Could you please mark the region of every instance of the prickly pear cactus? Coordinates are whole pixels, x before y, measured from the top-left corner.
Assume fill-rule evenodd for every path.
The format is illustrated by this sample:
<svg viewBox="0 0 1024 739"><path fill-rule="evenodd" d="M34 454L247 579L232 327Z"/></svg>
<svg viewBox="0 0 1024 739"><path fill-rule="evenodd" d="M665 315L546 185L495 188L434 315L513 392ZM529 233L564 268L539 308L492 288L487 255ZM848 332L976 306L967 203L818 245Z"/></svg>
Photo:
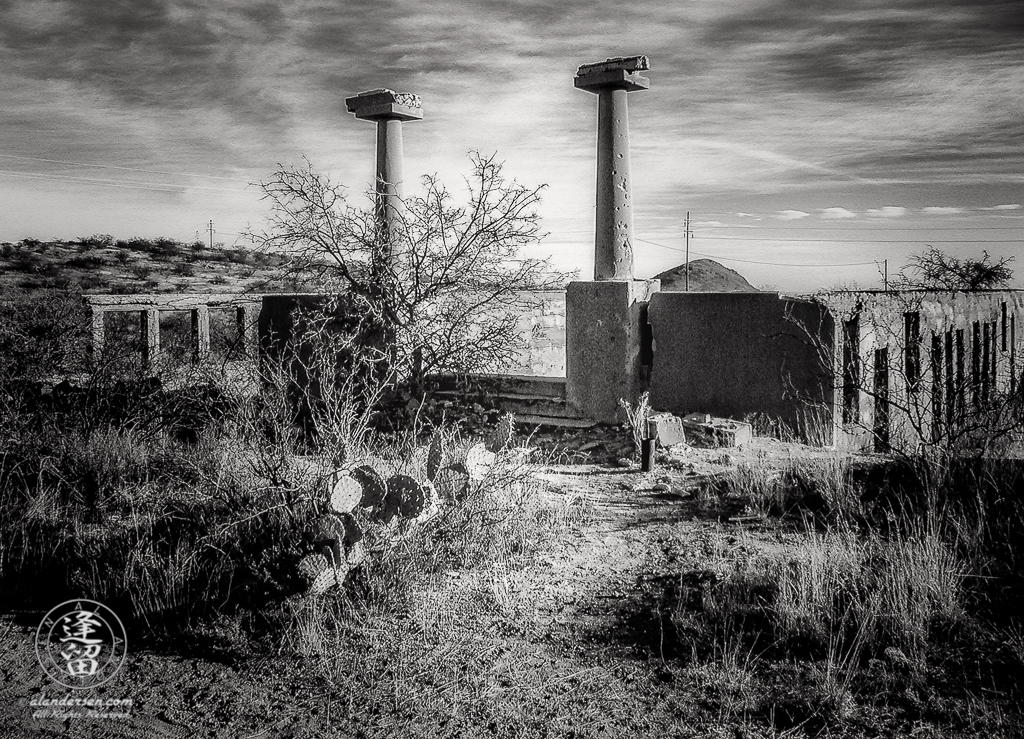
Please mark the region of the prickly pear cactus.
<svg viewBox="0 0 1024 739"><path fill-rule="evenodd" d="M327 513L317 516L311 523L310 535L316 552L303 558L298 565L299 572L307 582L309 594L322 594L334 586L341 586L351 569L361 563L365 558L365 551L362 544L363 532L354 517L348 513Z"/></svg>
<svg viewBox="0 0 1024 739"><path fill-rule="evenodd" d="M331 508L338 513L349 513L360 503L364 493L364 484L358 479L352 475L351 471L343 469L337 469L332 472L329 478L329 493Z"/></svg>
<svg viewBox="0 0 1024 739"><path fill-rule="evenodd" d="M513 441L515 429L514 416L511 412L503 414L494 430L491 434L486 445L487 450L496 453L500 452L509 447Z"/></svg>
<svg viewBox="0 0 1024 739"><path fill-rule="evenodd" d="M387 495L387 486L383 478L371 466L363 465L355 468L350 472L350 476L362 486L362 492L357 506L367 508L377 508L383 504Z"/></svg>
<svg viewBox="0 0 1024 739"><path fill-rule="evenodd" d="M299 561L298 566L299 572L307 582L313 583L320 574L329 567L329 563L326 557L321 554L310 554Z"/></svg>
<svg viewBox="0 0 1024 739"><path fill-rule="evenodd" d="M444 450L445 441L441 431L435 431L432 436L428 451L426 470L427 479L432 482L436 479L438 473L444 464L445 455Z"/></svg>
<svg viewBox="0 0 1024 739"><path fill-rule="evenodd" d="M331 514L323 514L314 519L311 533L314 547L327 559L328 563L334 566L339 566L344 560L344 548L345 528L344 524L340 518Z"/></svg>
<svg viewBox="0 0 1024 739"><path fill-rule="evenodd" d="M439 472L435 481L435 487L442 498L448 501L459 502L465 499L469 491L470 479L466 466L461 462L443 469Z"/></svg>
<svg viewBox="0 0 1024 739"><path fill-rule="evenodd" d="M346 565L333 566L323 554L314 554L304 558L299 562L298 569L307 582L308 592L315 595L321 594L336 586L341 586L350 568Z"/></svg>
<svg viewBox="0 0 1024 739"><path fill-rule="evenodd" d="M485 444L479 443L469 448L467 452L464 464L470 480L477 482L484 479L496 460L496 454L486 448Z"/></svg>
<svg viewBox="0 0 1024 739"><path fill-rule="evenodd" d="M394 518L400 514L402 495L400 490L393 488L389 485L386 490L386 494L380 504L374 507L370 515L372 520L385 523L390 523Z"/></svg>

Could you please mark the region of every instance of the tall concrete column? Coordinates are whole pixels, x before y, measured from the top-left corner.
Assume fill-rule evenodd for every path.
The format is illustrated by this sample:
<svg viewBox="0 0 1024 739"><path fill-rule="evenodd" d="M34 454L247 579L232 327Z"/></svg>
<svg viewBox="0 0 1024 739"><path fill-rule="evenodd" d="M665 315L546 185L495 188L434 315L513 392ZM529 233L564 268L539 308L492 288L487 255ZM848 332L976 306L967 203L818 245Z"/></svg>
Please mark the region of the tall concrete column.
<svg viewBox="0 0 1024 739"><path fill-rule="evenodd" d="M650 67L646 56L612 58L602 62L582 65L578 69L574 82L575 87L598 95L597 174L595 250L595 280L632 280L634 275L633 264L633 245L632 190L630 178L630 163L627 92L649 89L649 80L637 73Z"/></svg>
<svg viewBox="0 0 1024 739"><path fill-rule="evenodd" d="M385 88L361 93L345 100L347 108L357 119L372 121L377 124L375 189L377 196L377 224L380 231L380 260L391 260L393 248L393 235L401 225L401 212L403 191L404 169L402 122L422 119L422 106L418 96L410 93L398 93Z"/></svg>

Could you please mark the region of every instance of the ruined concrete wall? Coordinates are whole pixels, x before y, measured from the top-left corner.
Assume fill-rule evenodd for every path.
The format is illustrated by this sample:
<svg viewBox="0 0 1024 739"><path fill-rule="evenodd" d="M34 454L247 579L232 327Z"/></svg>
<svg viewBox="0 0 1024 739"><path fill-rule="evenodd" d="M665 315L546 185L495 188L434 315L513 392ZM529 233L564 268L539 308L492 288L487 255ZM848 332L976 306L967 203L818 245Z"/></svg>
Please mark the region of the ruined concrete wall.
<svg viewBox="0 0 1024 739"><path fill-rule="evenodd" d="M515 360L503 371L508 374L547 377L565 377L565 293L561 291L533 291L523 294L522 298L530 303L530 307L519 315L516 330L522 340L523 346ZM261 345L274 354L289 340L293 329L292 313L296 307L311 310L324 303L325 297L311 294L264 295L259 318L259 333Z"/></svg>
<svg viewBox="0 0 1024 739"><path fill-rule="evenodd" d="M832 444L836 393L833 385L835 325L826 308L811 301L782 297L776 293L661 293L651 296L648 318L652 328L654 360L651 379L651 401L654 408L680 414L699 412L739 419L759 413L818 443Z"/></svg>
<svg viewBox="0 0 1024 739"><path fill-rule="evenodd" d="M1020 387L1020 341L1018 325L1024 313L1024 291L915 291L893 292L860 291L829 293L818 297L836 318L836 342L841 359L837 379L842 407L837 441L841 447L912 450L924 443L941 443L979 424L987 409L997 408Z"/></svg>
<svg viewBox="0 0 1024 739"><path fill-rule="evenodd" d="M525 347L513 364L506 369L507 374L546 377L564 377L566 360L566 300L564 291L536 291L526 295L536 306L520 315L516 330L523 339Z"/></svg>

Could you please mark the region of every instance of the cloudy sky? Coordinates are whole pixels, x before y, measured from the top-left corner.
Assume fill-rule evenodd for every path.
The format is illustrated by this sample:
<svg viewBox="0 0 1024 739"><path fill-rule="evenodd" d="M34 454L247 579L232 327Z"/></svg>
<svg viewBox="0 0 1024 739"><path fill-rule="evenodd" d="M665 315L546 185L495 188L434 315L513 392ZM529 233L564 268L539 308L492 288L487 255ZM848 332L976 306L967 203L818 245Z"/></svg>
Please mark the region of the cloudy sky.
<svg viewBox="0 0 1024 739"><path fill-rule="evenodd" d="M681 262L685 213L692 213L691 256L713 256L761 286L800 290L843 284L877 286L883 258L892 272L928 244L962 255L1018 255L1017 272L1024 278L1024 8L1018 0L820 0L697 0L653 3L598 0L374 0L299 0L261 3L250 0L0 0L0 239L74 237L99 232L193 238L213 219L218 240L232 245L247 225L260 226L265 210L252 183L266 179L278 164L299 164L304 155L359 197L373 177L374 127L345 113L344 97L383 86L422 95L425 118L405 126L406 174L437 173L457 188L469 151L496 152L510 174L526 184L547 184L542 211L549 237L530 253L553 256L559 266L592 276L596 98L571 86L577 65L628 53L649 55L651 89L629 97L638 275L644 278Z"/></svg>

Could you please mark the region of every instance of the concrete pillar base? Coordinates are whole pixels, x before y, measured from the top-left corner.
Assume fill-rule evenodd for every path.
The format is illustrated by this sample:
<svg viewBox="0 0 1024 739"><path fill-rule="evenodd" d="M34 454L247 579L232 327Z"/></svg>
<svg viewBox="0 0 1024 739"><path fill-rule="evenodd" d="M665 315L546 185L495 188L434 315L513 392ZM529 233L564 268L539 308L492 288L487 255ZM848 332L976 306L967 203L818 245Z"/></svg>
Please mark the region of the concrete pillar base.
<svg viewBox="0 0 1024 739"><path fill-rule="evenodd" d="M648 386L652 358L650 333L646 319L646 307L651 295L660 290L660 280L573 282L568 286L566 296L566 368L568 404L580 415L602 422L615 423L625 418L618 405L621 398L633 403Z"/></svg>

